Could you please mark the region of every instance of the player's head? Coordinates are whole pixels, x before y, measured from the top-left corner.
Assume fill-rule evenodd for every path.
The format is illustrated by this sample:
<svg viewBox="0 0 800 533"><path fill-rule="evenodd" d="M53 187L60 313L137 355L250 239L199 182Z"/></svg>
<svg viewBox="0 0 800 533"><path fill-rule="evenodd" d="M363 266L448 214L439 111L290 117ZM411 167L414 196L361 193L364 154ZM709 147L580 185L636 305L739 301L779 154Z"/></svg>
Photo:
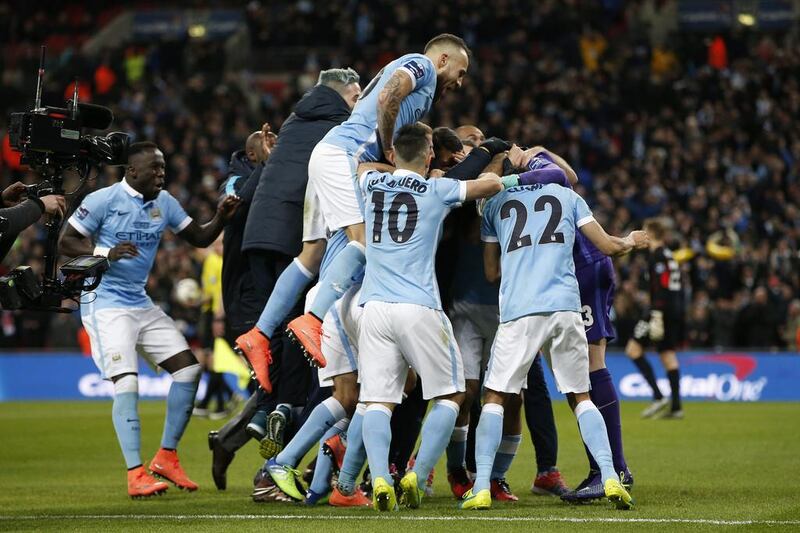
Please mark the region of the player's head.
<svg viewBox="0 0 800 533"><path fill-rule="evenodd" d="M455 131L450 128L444 127L438 127L433 130L432 135L433 148L435 157L431 168L447 169L456 164L455 154L463 151L463 145Z"/></svg>
<svg viewBox="0 0 800 533"><path fill-rule="evenodd" d="M398 130L394 140L394 155L396 167L414 171L422 175L426 175L434 154L431 128L423 123L417 122L403 126Z"/></svg>
<svg viewBox="0 0 800 533"><path fill-rule="evenodd" d="M248 136L245 147L246 156L250 162L257 164L267 160L270 154L270 149L267 144L265 137L262 131L257 131Z"/></svg>
<svg viewBox="0 0 800 533"><path fill-rule="evenodd" d="M125 178L130 186L143 195L146 201L156 198L165 185L165 160L164 155L155 143L148 141L131 143L129 150Z"/></svg>
<svg viewBox="0 0 800 533"><path fill-rule="evenodd" d="M437 81L436 90L434 98L438 100L445 92L460 88L469 66L470 58L470 51L463 39L452 34L443 33L430 40L425 46L424 53L433 63L436 69Z"/></svg>
<svg viewBox="0 0 800 533"><path fill-rule="evenodd" d="M477 127L473 125L462 125L455 129L458 136L462 141L469 140L478 145L485 141L485 136L483 132Z"/></svg>
<svg viewBox="0 0 800 533"><path fill-rule="evenodd" d="M650 242L650 247L653 248L663 244L666 238L667 227L664 223L664 221L658 218L650 218L644 221L643 229L647 232Z"/></svg>
<svg viewBox="0 0 800 533"><path fill-rule="evenodd" d="M359 74L353 69L349 68L338 68L325 70L321 71L318 80L318 85L325 85L337 91L345 101L352 111L361 93L361 88L359 84L360 78Z"/></svg>

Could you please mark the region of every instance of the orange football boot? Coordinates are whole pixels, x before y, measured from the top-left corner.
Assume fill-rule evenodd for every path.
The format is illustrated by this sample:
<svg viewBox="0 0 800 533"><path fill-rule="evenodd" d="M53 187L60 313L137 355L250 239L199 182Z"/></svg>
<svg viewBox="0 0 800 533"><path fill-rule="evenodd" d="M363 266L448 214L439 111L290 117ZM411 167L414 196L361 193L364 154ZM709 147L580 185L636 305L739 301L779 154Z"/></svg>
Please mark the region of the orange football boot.
<svg viewBox="0 0 800 533"><path fill-rule="evenodd" d="M312 366L319 368L324 368L327 364L321 349L322 325L322 321L311 313L306 313L290 321L287 327L287 334L289 338L299 343L303 349L305 357L308 359Z"/></svg>
<svg viewBox="0 0 800 533"><path fill-rule="evenodd" d="M272 387L269 374L269 366L272 362L272 359L269 338L264 335L257 327L253 328L236 339L236 350L245 360L254 373L259 384L268 394L272 392Z"/></svg>
<svg viewBox="0 0 800 533"><path fill-rule="evenodd" d="M191 491L197 490L200 487L187 476L180 464L176 450L168 450L160 448L151 462L149 466L150 470L153 474L171 482L179 488L184 490Z"/></svg>
<svg viewBox="0 0 800 533"><path fill-rule="evenodd" d="M337 471L341 470L346 449L346 446L342 439L340 434L337 434L323 442L323 453L331 458L335 465Z"/></svg>
<svg viewBox="0 0 800 533"><path fill-rule="evenodd" d="M372 507L372 500L365 495L361 489L357 488L353 494L349 496L344 495L339 491L338 487L334 487L328 501L329 505L339 507Z"/></svg>
<svg viewBox="0 0 800 533"><path fill-rule="evenodd" d="M165 483L157 480L147 472L143 466L140 466L127 472L128 491L128 495L133 498L142 498L156 495L160 495L166 492L169 486Z"/></svg>

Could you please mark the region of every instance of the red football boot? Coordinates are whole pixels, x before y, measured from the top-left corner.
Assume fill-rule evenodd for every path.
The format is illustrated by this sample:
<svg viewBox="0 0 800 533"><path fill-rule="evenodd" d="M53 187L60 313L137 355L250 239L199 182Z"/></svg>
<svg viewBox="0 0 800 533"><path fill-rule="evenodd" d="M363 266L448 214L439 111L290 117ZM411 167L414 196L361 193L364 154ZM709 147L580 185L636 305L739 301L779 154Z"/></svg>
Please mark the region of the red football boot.
<svg viewBox="0 0 800 533"><path fill-rule="evenodd" d="M264 335L256 326L236 339L236 350L245 360L254 373L257 381L264 391L268 393L272 393L272 387L269 374L269 366L272 362L269 338Z"/></svg>
<svg viewBox="0 0 800 533"><path fill-rule="evenodd" d="M287 327L287 334L289 338L299 343L303 350L305 356L313 366L320 368L324 368L327 364L321 349L322 325L322 321L311 313L306 313L290 321Z"/></svg>
<svg viewBox="0 0 800 533"><path fill-rule="evenodd" d="M343 494L339 491L338 487L334 487L328 501L329 505L339 507L372 507L372 500L365 495L358 487L353 494L349 496Z"/></svg>
<svg viewBox="0 0 800 533"><path fill-rule="evenodd" d="M464 494L473 487L473 481L470 480L464 468L459 468L448 473L447 478L451 488L451 491L456 499L461 500Z"/></svg>
<svg viewBox="0 0 800 533"><path fill-rule="evenodd" d="M505 478L495 479L491 480L491 495L493 500L502 501L508 501L515 502L519 499L511 490Z"/></svg>
<svg viewBox="0 0 800 533"><path fill-rule="evenodd" d="M560 472L557 468L554 467L546 472L538 473L534 481L531 486L531 493L538 495L561 496L570 491L566 485Z"/></svg>
<svg viewBox="0 0 800 533"><path fill-rule="evenodd" d="M150 463L149 468L152 473L171 482L181 489L189 491L194 491L198 489L198 485L187 476L180 464L176 450L166 450L161 448Z"/></svg>

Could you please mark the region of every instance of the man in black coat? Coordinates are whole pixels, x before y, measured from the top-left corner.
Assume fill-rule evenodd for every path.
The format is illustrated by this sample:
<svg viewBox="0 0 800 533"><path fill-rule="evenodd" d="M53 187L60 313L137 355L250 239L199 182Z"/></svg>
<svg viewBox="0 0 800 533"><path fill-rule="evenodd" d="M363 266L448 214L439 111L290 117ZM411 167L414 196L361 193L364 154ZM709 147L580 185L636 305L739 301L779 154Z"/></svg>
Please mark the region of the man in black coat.
<svg viewBox="0 0 800 533"><path fill-rule="evenodd" d="M331 69L320 73L319 82L299 101L290 117L283 124L268 159L258 175L257 183L252 181L252 174L239 194L249 207L243 227L240 256L223 259L223 300L227 310L229 304L224 295L226 280L226 264L244 273L234 297L242 310L236 318L228 313L226 335L231 340L254 325L280 275L302 248L303 234L303 209L309 157L315 145L329 130L347 119L360 94L359 77L353 69ZM305 402L311 372L301 356L300 350L276 335L272 340L273 363L266 376L273 375L276 391L260 398L261 407L282 404L284 417L288 418L287 405L302 406ZM256 399L251 397L243 411L221 430L219 435L209 434L210 444L214 454L213 475L219 489L225 486L224 473L235 451L247 441L244 429L255 411ZM296 309L287 319L297 316L303 309ZM245 197L252 190L251 200ZM230 248L238 249L232 241ZM230 247L226 239L224 248Z"/></svg>

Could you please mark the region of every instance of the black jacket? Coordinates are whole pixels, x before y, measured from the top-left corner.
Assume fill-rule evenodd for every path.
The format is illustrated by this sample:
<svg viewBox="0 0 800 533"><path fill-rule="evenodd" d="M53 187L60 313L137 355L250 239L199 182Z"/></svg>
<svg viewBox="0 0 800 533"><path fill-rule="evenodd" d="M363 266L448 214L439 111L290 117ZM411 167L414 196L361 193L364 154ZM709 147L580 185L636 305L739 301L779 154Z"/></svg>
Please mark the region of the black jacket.
<svg viewBox="0 0 800 533"><path fill-rule="evenodd" d="M259 182L264 164L255 165L248 160L244 150L233 152L229 165L228 178L219 189L222 194L237 194L243 201L224 230L223 241L222 292L223 304L229 323L234 331L240 332L252 326L259 315L264 304L263 298L256 294L250 275L248 262L241 255L241 246L245 227L255 190Z"/></svg>
<svg viewBox="0 0 800 533"><path fill-rule="evenodd" d="M276 251L291 257L298 255L302 247L303 205L308 176L308 162L313 148L330 129L346 120L350 114L350 109L339 93L329 87L318 85L305 94L295 107L294 111L279 130L277 143L272 152L263 171L249 212L242 245L242 252L253 249Z"/></svg>

